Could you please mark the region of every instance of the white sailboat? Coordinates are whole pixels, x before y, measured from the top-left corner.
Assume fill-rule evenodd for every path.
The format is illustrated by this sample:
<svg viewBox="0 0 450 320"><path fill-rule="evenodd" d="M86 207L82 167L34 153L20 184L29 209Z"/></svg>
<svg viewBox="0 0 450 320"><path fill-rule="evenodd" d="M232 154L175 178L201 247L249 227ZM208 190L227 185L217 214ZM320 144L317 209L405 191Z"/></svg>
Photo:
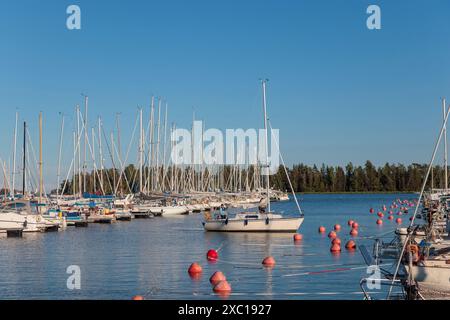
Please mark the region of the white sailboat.
<svg viewBox="0 0 450 320"><path fill-rule="evenodd" d="M263 212L245 212L237 214L233 217L230 217L226 214L222 214L215 218L210 218L203 222L204 229L207 231L224 232L296 232L304 221L304 218L294 192L293 193L294 199L299 210L299 217L284 217L280 214L271 211L270 200L269 162L268 149L268 122L266 100L266 80L263 80L262 83L265 138L266 164L266 195L267 211Z"/></svg>

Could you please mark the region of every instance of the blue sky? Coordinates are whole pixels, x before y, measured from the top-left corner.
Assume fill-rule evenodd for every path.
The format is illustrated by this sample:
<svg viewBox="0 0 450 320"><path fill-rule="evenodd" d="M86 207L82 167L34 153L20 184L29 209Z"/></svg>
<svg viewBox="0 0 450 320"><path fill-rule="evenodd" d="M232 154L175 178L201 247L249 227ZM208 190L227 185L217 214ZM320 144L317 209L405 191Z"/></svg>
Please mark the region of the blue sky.
<svg viewBox="0 0 450 320"><path fill-rule="evenodd" d="M45 122L45 164L47 173L54 173L56 165L60 112L67 114L66 161L70 161L74 106L82 103L81 93L89 94L91 119L101 115L107 130L111 130L116 111L122 113L124 141L130 136L138 104L148 108L152 94L164 96L169 104L169 122L176 122L178 127L189 127L194 109L198 119L204 119L207 127L224 128L248 128L262 126L259 77L269 78L268 93L269 112L273 126L280 129L282 150L288 163L296 162L339 165L352 161L360 165L368 158L378 165L387 162L428 162L442 115L440 97L450 97L450 3L446 1L364 1L360 0L296 1L202 1L137 1L64 1L2 0L0 4L0 125L0 154L5 161L10 160L15 109L30 123L30 130L37 135L37 113L43 110ZM71 4L80 5L82 12L82 30L70 31L66 28L66 7ZM366 9L370 3L380 5L382 14L382 29L374 31L366 28Z"/></svg>

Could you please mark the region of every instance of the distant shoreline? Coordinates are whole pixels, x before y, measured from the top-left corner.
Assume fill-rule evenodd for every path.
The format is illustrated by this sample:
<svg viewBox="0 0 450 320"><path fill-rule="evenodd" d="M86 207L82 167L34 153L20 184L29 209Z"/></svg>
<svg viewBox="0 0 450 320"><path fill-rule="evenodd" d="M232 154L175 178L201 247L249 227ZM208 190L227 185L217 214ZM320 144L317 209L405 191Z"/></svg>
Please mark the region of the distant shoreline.
<svg viewBox="0 0 450 320"><path fill-rule="evenodd" d="M390 191L382 192L368 192L370 191L364 192L347 192L344 191L340 192L296 192L296 194L415 194L419 192L413 191L406 191L402 192L400 191L396 191L388 192Z"/></svg>

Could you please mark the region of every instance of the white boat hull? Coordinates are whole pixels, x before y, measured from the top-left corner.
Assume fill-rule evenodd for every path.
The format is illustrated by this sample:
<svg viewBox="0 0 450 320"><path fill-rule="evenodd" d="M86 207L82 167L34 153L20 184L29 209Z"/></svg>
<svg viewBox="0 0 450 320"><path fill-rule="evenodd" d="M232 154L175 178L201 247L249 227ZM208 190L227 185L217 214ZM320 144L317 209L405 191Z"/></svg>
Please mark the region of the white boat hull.
<svg viewBox="0 0 450 320"><path fill-rule="evenodd" d="M154 214L157 215L167 216L174 215L180 215L185 214L189 211L187 207L183 206L179 206L175 207L151 207L149 211Z"/></svg>
<svg viewBox="0 0 450 320"><path fill-rule="evenodd" d="M442 292L450 295L450 265L446 265L444 260L443 265L429 266L412 266L412 274L414 279L418 284L420 289L428 291L437 292ZM407 266L408 271L410 266Z"/></svg>
<svg viewBox="0 0 450 320"><path fill-rule="evenodd" d="M204 227L206 231L221 232L297 232L305 218L301 217L299 218L278 218L266 220L267 219L229 219L227 222L225 219L221 220L204 221Z"/></svg>

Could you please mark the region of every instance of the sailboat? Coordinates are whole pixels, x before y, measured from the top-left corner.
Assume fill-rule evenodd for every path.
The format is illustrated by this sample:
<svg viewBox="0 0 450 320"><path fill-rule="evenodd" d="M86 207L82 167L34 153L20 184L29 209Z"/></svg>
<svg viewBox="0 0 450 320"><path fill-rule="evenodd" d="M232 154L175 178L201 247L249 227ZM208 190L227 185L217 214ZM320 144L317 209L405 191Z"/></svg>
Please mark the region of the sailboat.
<svg viewBox="0 0 450 320"><path fill-rule="evenodd" d="M205 231L226 232L296 232L304 221L304 217L297 200L294 191L293 196L299 210L299 216L295 217L283 217L283 215L272 211L270 204L270 187L269 168L268 145L268 123L266 99L266 86L267 80L262 80L263 102L264 120L265 140L266 162L265 166L267 170L266 175L266 181L265 204L261 203L260 207L265 206L267 210L259 210L259 212L242 212L237 214L233 217L228 217L228 214L222 214L214 218L208 218L203 223Z"/></svg>

